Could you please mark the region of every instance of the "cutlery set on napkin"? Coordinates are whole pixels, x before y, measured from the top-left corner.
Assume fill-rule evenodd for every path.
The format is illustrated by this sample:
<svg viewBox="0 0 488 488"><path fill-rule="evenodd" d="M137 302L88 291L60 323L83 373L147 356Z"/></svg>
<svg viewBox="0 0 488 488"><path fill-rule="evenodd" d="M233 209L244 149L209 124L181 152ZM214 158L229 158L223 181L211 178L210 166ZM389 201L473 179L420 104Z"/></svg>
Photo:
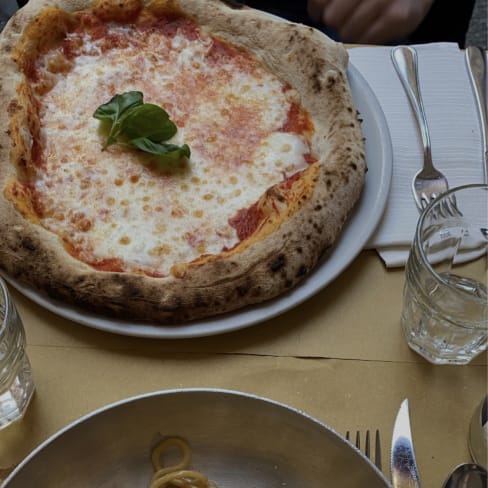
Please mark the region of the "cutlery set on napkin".
<svg viewBox="0 0 488 488"><path fill-rule="evenodd" d="M454 43L436 43L414 46L418 59L418 78L430 134L432 158L437 169L445 175L451 187L484 182L484 157L483 136L477 103L467 66L465 53ZM389 128L393 150L393 173L389 197L382 220L367 244L366 248L375 249L388 267L397 267L405 265L419 215L411 187L413 177L421 169L423 162L423 149L420 134L414 113L392 62L391 47L375 47L355 47L349 50L351 62L359 70L374 92L384 113Z"/></svg>

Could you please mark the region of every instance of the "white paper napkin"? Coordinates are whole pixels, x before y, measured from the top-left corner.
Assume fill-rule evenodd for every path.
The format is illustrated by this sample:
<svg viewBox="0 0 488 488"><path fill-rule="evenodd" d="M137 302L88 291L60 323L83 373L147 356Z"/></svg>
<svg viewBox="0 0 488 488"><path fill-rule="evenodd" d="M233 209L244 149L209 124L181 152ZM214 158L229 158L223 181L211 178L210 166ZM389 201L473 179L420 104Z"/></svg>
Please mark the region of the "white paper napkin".
<svg viewBox="0 0 488 488"><path fill-rule="evenodd" d="M421 167L423 162L423 153L420 135L411 107L391 61L391 47L358 47L349 50L351 63L358 69L374 91L384 112L391 135L393 151L393 172L391 188L384 216L366 248L375 249L388 267L400 267L405 265L419 215L411 189L411 182L414 175ZM484 178L480 126L473 93L467 71L463 52L455 43L434 43L414 46L418 54L418 66L420 87L429 127L434 165L445 174L451 187L472 183L482 183Z"/></svg>

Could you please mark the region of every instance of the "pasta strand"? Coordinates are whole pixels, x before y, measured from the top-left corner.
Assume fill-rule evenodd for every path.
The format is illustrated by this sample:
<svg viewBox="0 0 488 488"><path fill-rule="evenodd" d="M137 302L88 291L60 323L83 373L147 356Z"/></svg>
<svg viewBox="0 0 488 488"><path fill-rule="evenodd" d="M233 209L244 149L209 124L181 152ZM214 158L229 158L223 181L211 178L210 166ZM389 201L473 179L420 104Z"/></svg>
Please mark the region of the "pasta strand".
<svg viewBox="0 0 488 488"><path fill-rule="evenodd" d="M151 461L154 473L150 483L149 488L218 488L216 484L211 481L202 473L189 469L191 461L191 450L189 444L183 439L176 437L167 437L160 442L152 449L151 456ZM181 455L181 461L173 466L163 466L161 460L165 451L172 448L177 448Z"/></svg>

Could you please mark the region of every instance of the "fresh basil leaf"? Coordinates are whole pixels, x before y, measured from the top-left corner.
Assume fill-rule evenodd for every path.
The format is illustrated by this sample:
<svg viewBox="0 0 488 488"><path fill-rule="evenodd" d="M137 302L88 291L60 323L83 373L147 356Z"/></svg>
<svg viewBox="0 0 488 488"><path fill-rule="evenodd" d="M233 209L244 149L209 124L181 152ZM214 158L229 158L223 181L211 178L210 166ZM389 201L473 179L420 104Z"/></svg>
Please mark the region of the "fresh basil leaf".
<svg viewBox="0 0 488 488"><path fill-rule="evenodd" d="M120 119L121 133L131 140L143 137L155 143L168 140L175 135L177 131L177 127L169 118L168 114L160 106L148 103L133 107L126 111Z"/></svg>
<svg viewBox="0 0 488 488"><path fill-rule="evenodd" d="M144 137L129 140L129 144L137 148L146 152L160 156L162 161L176 162L183 157L189 158L191 154L190 147L186 144L179 146L174 144L162 142L154 142Z"/></svg>
<svg viewBox="0 0 488 488"><path fill-rule="evenodd" d="M109 102L98 107L92 116L108 126L107 128L108 136L103 149L119 141L130 145L145 152L157 155L160 162L177 162L183 157L190 158L190 148L185 144L181 146L164 142L168 140L176 134L177 127L164 109L154 104L143 103L143 93L136 91L132 91L115 95Z"/></svg>
<svg viewBox="0 0 488 488"><path fill-rule="evenodd" d="M93 117L100 120L110 120L116 122L123 112L131 107L143 104L143 93L136 91L131 91L123 94L117 94L108 102L98 107L94 113Z"/></svg>
<svg viewBox="0 0 488 488"><path fill-rule="evenodd" d="M98 107L92 116L95 118L104 121L110 121L112 124L105 144L104 149L117 141L117 139L122 131L121 120L122 122L122 115L130 109L134 107L143 105L143 93L136 91L132 91L122 94L117 94L108 102Z"/></svg>

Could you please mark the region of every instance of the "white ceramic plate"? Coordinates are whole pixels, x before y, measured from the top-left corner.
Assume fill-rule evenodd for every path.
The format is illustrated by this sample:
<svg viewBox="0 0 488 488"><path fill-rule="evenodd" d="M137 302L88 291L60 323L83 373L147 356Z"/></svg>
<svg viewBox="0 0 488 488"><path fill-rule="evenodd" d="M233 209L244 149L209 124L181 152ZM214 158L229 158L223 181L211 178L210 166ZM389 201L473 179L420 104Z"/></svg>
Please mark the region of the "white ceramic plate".
<svg viewBox="0 0 488 488"><path fill-rule="evenodd" d="M119 320L86 311L68 304L50 299L36 290L16 282L7 276L4 277L20 292L39 305L61 316L83 325L123 335L169 339L208 336L236 330L256 324L281 314L303 302L321 290L339 275L355 258L364 247L378 224L384 210L389 192L392 169L392 149L388 127L382 110L373 92L358 70L350 64L348 74L354 101L362 119L362 127L366 142L366 159L368 166L365 188L360 201L334 247L304 282L289 292L275 299L227 314L180 325L160 325L152 323Z"/></svg>

